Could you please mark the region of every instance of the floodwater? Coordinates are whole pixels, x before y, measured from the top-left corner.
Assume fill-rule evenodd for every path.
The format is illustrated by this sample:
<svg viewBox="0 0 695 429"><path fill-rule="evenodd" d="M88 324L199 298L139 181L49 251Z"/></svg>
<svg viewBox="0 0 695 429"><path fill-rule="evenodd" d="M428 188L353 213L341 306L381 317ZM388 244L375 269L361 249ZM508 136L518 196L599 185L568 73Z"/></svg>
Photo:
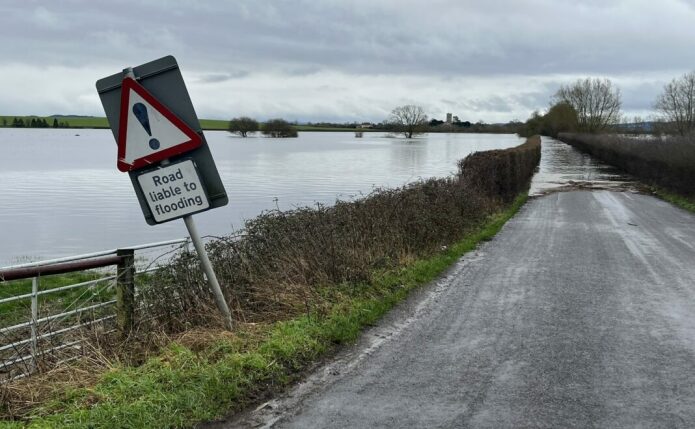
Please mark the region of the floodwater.
<svg viewBox="0 0 695 429"><path fill-rule="evenodd" d="M542 137L542 154L539 168L532 181L530 195L541 195L546 193L571 187L579 187L593 189L615 189L622 188L632 183L632 179L616 168L601 162L587 154L581 152L567 144L549 137Z"/></svg>
<svg viewBox="0 0 695 429"><path fill-rule="evenodd" d="M116 170L116 143L110 130L0 129L0 232L2 239L0 250L0 266L22 261L52 258L185 237L186 232L182 219L151 227L145 223L128 176ZM377 187L397 187L421 178L442 177L456 172L456 162L471 152L512 147L524 142L515 135L467 134L432 134L412 140L388 137L380 133L365 133L364 138L355 138L353 133L301 133L297 139L275 139L258 137L240 138L225 132L205 132L230 200L229 205L194 216L201 234L215 236L226 235L263 211L276 208L285 209L318 203L333 204L337 198L350 199L370 192Z"/></svg>

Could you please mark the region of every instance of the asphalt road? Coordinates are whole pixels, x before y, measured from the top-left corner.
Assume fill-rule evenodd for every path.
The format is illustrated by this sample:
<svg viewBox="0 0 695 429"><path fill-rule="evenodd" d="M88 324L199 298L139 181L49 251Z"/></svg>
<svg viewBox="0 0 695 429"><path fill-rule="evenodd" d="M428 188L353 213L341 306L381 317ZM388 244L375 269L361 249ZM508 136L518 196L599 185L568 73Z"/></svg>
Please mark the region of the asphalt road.
<svg viewBox="0 0 695 429"><path fill-rule="evenodd" d="M358 345L321 369L290 393L229 424L233 426L268 425L285 428L419 428L594 427L617 428L695 427L695 216L650 196L625 192L575 191L555 193L531 200L494 239L457 263L446 277L425 288L367 334Z"/></svg>

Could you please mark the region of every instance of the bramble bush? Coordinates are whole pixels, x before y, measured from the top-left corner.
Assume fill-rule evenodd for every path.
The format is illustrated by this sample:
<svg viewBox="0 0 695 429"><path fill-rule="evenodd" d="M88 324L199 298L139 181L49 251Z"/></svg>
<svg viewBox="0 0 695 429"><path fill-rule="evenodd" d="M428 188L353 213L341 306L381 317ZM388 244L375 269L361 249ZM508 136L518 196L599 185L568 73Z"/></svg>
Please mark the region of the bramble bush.
<svg viewBox="0 0 695 429"><path fill-rule="evenodd" d="M339 201L333 206L319 205L287 211L270 211L246 222L244 228L229 236L210 241L207 245L218 278L235 317L244 321L263 321L282 320L303 311L320 311L321 302L334 291L329 285L367 284L374 272L398 267L407 261L436 251L458 240L493 213L507 206L528 185L540 158L540 137L534 136L516 148L474 153L459 162L459 173L451 177L424 180L395 189L380 189L363 198L353 201ZM150 312L160 316L156 320L166 331L175 332L193 326L204 326L214 323L214 301L200 271L194 254L182 253L162 271L155 287L143 288L141 296Z"/></svg>

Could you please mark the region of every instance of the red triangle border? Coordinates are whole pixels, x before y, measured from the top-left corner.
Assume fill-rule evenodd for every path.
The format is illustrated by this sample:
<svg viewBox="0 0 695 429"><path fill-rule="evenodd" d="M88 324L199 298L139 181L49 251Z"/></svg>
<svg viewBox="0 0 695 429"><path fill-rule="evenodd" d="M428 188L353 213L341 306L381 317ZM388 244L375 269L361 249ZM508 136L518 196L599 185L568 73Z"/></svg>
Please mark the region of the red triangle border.
<svg viewBox="0 0 695 429"><path fill-rule="evenodd" d="M125 77L122 82L121 97L121 103L119 119L118 151L117 168L124 173L146 167L173 156L181 154L197 148L202 144L202 137L160 102L140 84L134 79L130 77ZM189 140L173 147L168 148L134 160L132 164L127 163L125 159L127 140L127 122L129 117L128 113L129 97L131 88L137 93L161 114L184 133L189 139Z"/></svg>

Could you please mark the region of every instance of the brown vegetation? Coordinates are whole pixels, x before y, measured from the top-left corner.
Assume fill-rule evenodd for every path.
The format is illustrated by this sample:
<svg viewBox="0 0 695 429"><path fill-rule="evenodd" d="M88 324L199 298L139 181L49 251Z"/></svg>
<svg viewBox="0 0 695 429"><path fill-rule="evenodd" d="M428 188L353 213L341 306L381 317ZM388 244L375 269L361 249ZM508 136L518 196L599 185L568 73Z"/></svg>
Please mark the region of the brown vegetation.
<svg viewBox="0 0 695 429"><path fill-rule="evenodd" d="M658 97L655 104L655 108L662 114L666 123L670 125L671 130L682 136L687 135L695 130L695 72L690 72L678 78L674 79L664 87L663 91Z"/></svg>
<svg viewBox="0 0 695 429"><path fill-rule="evenodd" d="M393 268L408 259L431 252L456 240L526 188L540 157L540 138L536 136L517 148L476 153L459 162L461 173L452 177L422 181L397 189L377 190L367 197L351 202L338 202L332 207L321 206L285 211L270 211L248 221L242 231L207 243L210 256L235 318L242 321L278 320L303 311L319 311L321 297L327 293L323 285L366 282L375 270ZM157 286L142 290L142 297L155 314L164 315L157 320L169 331L183 330L193 325L210 325L213 302L194 255L183 253L165 270Z"/></svg>

